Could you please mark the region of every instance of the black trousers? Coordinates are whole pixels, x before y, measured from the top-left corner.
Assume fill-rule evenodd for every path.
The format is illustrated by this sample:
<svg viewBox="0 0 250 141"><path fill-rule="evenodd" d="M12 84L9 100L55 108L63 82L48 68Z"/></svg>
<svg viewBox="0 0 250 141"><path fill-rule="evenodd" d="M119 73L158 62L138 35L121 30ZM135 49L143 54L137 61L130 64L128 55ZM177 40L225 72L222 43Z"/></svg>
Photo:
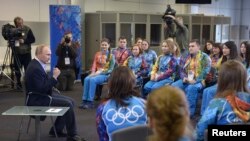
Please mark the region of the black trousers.
<svg viewBox="0 0 250 141"><path fill-rule="evenodd" d="M28 65L31 60L31 55L30 53L24 54L14 54L13 52L13 56L12 56L14 60L14 67L17 83L19 85L21 85L21 72L22 68L24 68L25 72Z"/></svg>
<svg viewBox="0 0 250 141"><path fill-rule="evenodd" d="M57 88L62 91L69 90L73 90L74 83L75 77L75 73L74 69L61 69L61 72L57 79L58 79L58 83Z"/></svg>
<svg viewBox="0 0 250 141"><path fill-rule="evenodd" d="M66 125L66 127L68 136L72 136L77 135L77 130L75 117L74 108L75 103L73 99L69 97L56 93L53 92L52 95L52 99L51 106L65 107L69 107L69 110L62 116L58 116L55 122L55 127L57 132L62 132L62 131Z"/></svg>

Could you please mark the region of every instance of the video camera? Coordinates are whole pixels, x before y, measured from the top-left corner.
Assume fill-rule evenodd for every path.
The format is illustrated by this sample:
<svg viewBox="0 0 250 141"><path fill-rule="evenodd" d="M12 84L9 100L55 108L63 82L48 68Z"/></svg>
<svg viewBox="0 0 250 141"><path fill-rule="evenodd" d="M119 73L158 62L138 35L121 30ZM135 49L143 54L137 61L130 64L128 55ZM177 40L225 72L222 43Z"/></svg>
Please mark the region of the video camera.
<svg viewBox="0 0 250 141"><path fill-rule="evenodd" d="M167 25L171 25L173 21L173 19L169 17L166 17L166 15L170 15L175 16L176 12L174 9L172 9L170 5L167 5L167 8L163 16L162 15L162 19L166 22Z"/></svg>
<svg viewBox="0 0 250 141"><path fill-rule="evenodd" d="M20 28L16 28L15 26L8 23L8 24L3 25L2 28L2 35L4 38L4 39L9 41L19 39L24 35L23 30Z"/></svg>

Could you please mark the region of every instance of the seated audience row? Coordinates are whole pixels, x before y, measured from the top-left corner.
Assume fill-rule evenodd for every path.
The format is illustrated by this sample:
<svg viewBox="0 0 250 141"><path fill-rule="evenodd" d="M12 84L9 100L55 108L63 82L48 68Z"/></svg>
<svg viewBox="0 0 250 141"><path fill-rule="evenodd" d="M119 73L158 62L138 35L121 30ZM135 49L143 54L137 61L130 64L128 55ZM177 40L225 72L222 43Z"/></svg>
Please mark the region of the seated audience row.
<svg viewBox="0 0 250 141"><path fill-rule="evenodd" d="M115 55L109 50L109 41L104 38L101 42L101 51L96 54L97 67L93 67L93 73L88 76L84 85L89 85L90 88L106 81L108 82L108 97L101 102L97 109L96 118L97 129L100 140L111 140L111 136L114 131L131 126L143 124L149 124L154 132L152 139L159 140L164 139L176 141L177 140L204 140L204 133L209 124L219 124L242 123L249 122L250 98L248 86L249 76L249 58L250 46L249 42L245 42L245 52L244 65L241 58L234 54L236 46L233 42L229 41L223 44L223 54L217 64L220 63L218 74L218 81L217 90L213 98L204 109L204 112L196 127L194 139L192 132L192 128L189 123L190 117L194 116L198 94L204 86L202 82L206 79L211 67L211 60L207 54L201 52L198 40L191 40L189 44L189 53L181 57L180 62L175 64L180 70L180 80L173 81L172 86L163 86L149 92L146 102L135 89L136 83L136 72L132 72L133 68L128 67L123 65L136 63L143 62L143 58L139 61L130 61L137 58L140 50L138 45L133 46L132 55L115 68ZM57 82L60 71L58 68L54 68L52 77L48 76L44 70L45 64L49 62L51 51L46 45L37 46L36 53L36 57L28 66L25 77L26 87L26 93L32 92L52 96L51 106L67 106L71 108L64 116L58 117L55 123L56 131L61 136L67 137L68 141L76 141L85 140L77 135L74 110L74 100L69 97L57 94L53 89ZM169 52L175 48L175 44L169 40L165 40L162 45L162 50L164 55L160 55L156 60L152 69L163 69L154 67L164 62L168 62L167 65L171 65L171 56L176 63L176 58L172 56L175 52ZM35 99L30 99L28 105L40 106L47 103L37 96ZM88 100L88 96L93 98L94 94L94 90L92 90L91 95L86 95L86 102L83 106L87 108L93 106L93 99ZM93 85L91 81L88 82L88 77L94 78L100 76L100 83L95 80ZM165 71L171 71L172 67L167 67ZM67 134L62 131L66 126ZM166 57L166 61L160 59Z"/></svg>

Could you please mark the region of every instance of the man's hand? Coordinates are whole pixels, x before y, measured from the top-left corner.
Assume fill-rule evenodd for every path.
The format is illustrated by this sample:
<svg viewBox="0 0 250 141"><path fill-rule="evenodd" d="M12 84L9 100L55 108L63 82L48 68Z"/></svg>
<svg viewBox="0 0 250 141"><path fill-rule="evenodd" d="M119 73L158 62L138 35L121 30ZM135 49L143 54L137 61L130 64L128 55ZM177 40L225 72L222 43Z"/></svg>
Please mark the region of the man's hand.
<svg viewBox="0 0 250 141"><path fill-rule="evenodd" d="M183 78L183 83L193 84L196 83L196 80L192 79L193 80L190 80L186 77Z"/></svg>
<svg viewBox="0 0 250 141"><path fill-rule="evenodd" d="M19 39L19 43L24 43L24 40L23 39Z"/></svg>
<svg viewBox="0 0 250 141"><path fill-rule="evenodd" d="M61 72L56 66L53 70L53 76L56 80L58 76L59 76Z"/></svg>
<svg viewBox="0 0 250 141"><path fill-rule="evenodd" d="M154 81L155 79L155 74L152 74L150 78L151 81Z"/></svg>
<svg viewBox="0 0 250 141"><path fill-rule="evenodd" d="M186 77L183 78L183 83L188 83L188 78Z"/></svg>

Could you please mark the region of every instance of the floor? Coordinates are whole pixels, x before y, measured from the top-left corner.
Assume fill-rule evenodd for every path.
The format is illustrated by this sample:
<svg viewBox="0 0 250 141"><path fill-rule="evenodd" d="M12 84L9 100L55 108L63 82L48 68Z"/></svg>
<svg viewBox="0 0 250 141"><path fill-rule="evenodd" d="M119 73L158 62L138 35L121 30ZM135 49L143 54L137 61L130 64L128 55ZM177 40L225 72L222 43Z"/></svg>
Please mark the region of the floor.
<svg viewBox="0 0 250 141"><path fill-rule="evenodd" d="M98 136L96 131L95 118L95 109L89 110L83 110L78 108L81 102L82 90L82 84L79 82L75 84L73 91L67 91L61 93L68 96L69 96L75 99L76 103L75 111L79 135L85 138L89 141L98 141ZM34 141L35 136L34 127L34 121L33 119L28 134L26 133L27 125L29 118L28 116L6 116L0 115L0 141L16 141L18 137L19 130L19 126L23 117L23 126L21 132L21 136L20 141ZM13 89L9 87L4 87L0 84L0 111L1 113L14 106L20 106L24 105L24 99L25 95L22 91ZM49 137L48 133L51 126L50 118L48 118L41 123L41 141L59 141L66 140L63 138L57 138ZM196 116L192 121L194 126L200 116ZM103 94L107 93L107 88L103 87ZM94 104L98 105L98 101ZM0 83L4 80L0 80ZM197 115L199 115L198 112L197 110Z"/></svg>
<svg viewBox="0 0 250 141"><path fill-rule="evenodd" d="M89 110L84 110L78 109L78 105L81 103L82 89L81 83L76 83L73 91L67 92L62 92L62 94L69 96L75 99L76 103L75 111L79 135L85 138L89 141L96 141L98 140L98 136L96 131L95 118L95 109ZM35 134L34 129L34 120L31 121L30 129L28 134L26 133L29 117L27 116L21 117L23 116L12 116L0 115L0 140L3 141L16 141L18 137L19 130L19 126L22 119L23 117L23 126L21 132L21 136L20 141L34 141ZM24 97L25 97L24 93L19 90L15 90L11 88L6 88L2 86L0 88L0 112L2 113L8 109L14 106L20 106L24 105ZM51 126L51 122L49 117L45 121L41 122L41 141L59 141L66 140L63 138L58 138L49 137L48 133ZM96 105L98 104L97 102Z"/></svg>

